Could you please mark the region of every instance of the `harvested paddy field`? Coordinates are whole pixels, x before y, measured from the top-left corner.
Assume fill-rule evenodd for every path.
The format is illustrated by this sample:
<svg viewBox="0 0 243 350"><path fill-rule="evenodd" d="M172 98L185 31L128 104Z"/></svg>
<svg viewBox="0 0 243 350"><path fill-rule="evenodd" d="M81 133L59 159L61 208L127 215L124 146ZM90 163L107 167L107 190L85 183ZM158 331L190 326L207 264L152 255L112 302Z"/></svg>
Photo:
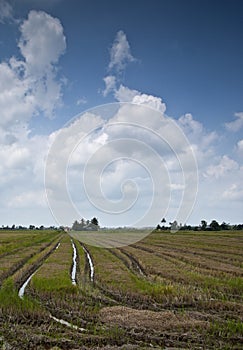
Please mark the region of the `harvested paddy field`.
<svg viewBox="0 0 243 350"><path fill-rule="evenodd" d="M0 348L5 349L186 349L241 349L243 342L243 231L197 232L154 232L142 240L132 245L116 248L100 248L85 244L79 239L72 238L65 233L54 231L7 231L1 230L0 238Z"/></svg>

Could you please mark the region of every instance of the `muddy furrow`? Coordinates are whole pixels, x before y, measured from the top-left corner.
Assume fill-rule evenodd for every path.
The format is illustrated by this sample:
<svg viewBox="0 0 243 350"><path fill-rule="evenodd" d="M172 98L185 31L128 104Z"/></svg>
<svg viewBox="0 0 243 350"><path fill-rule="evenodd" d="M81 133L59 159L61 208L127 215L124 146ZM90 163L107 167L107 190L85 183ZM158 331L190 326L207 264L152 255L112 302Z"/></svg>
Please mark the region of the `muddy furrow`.
<svg viewBox="0 0 243 350"><path fill-rule="evenodd" d="M94 274L95 270L94 269L94 265L93 260L90 253L87 248L84 244L80 242L81 245L85 253L86 264L88 267L89 274L89 278L91 283L94 283Z"/></svg>
<svg viewBox="0 0 243 350"><path fill-rule="evenodd" d="M117 258L123 262L123 263L131 272L136 274L140 276L146 276L144 269L141 266L137 259L133 257L133 256L123 249L121 248L118 248L114 249L109 249L110 254L111 253Z"/></svg>
<svg viewBox="0 0 243 350"><path fill-rule="evenodd" d="M56 317L51 314L50 313L50 318L56 322L60 324L75 330L83 332L87 330L85 329L77 326L70 323L69 322L62 319ZM23 284L19 290L18 294L21 299L23 299L24 295L25 289L31 280L33 276L37 273L41 265L42 264L38 264L38 266L34 271L27 279ZM72 283L76 285L76 264L77 252L76 247L72 240L73 252L73 259L72 278ZM43 264L44 262L53 252L59 248L60 244L60 242L58 242L54 248L43 258L42 263Z"/></svg>
<svg viewBox="0 0 243 350"><path fill-rule="evenodd" d="M146 298L141 295L134 295L127 293L123 293L119 291L115 292L115 291L104 287L98 283L96 281L96 286L102 293L104 295L111 300L114 305L122 305L141 310L145 310L158 311L164 310L166 305L157 303Z"/></svg>
<svg viewBox="0 0 243 350"><path fill-rule="evenodd" d="M97 281L95 281L95 287L100 291L102 300L105 301L105 304L109 304L111 303L114 305L120 304L129 305L132 307L136 306L137 307L141 306L142 304L140 299L139 301L135 300L134 296L125 295L118 292L117 293L103 286ZM94 284L94 269L95 269L92 256L86 247L83 243L80 243L85 253L86 257L86 263L88 267L89 277L90 281ZM126 258L123 256L124 262L123 260L124 265L125 263ZM115 256L119 259L121 255L121 253L120 252L119 256ZM159 309L157 305L155 309ZM127 261L126 262L127 266L129 265ZM113 253L110 249L109 252ZM151 308L154 309L154 307Z"/></svg>
<svg viewBox="0 0 243 350"><path fill-rule="evenodd" d="M157 252L150 248L137 245L133 244L135 245L131 245L132 248L147 252L164 260L169 262L171 264L178 267L178 263L182 264L184 267L188 267L184 270L190 271L192 271L191 270L193 266L194 265L189 262L186 262L180 259L175 257L168 253ZM208 271L205 271L205 274L208 274Z"/></svg>
<svg viewBox="0 0 243 350"><path fill-rule="evenodd" d="M179 260L183 261L187 263L188 262L195 266L209 270L214 270L220 272L224 272L238 276L242 276L243 274L239 267L235 265L228 261L229 259L225 257L217 257L207 254L202 253L204 252L191 251L184 249L174 247L170 247L169 245L156 244L154 249L159 248L166 250L159 253L165 254L171 257L174 257ZM201 257L205 260L201 262L195 261L195 257ZM214 261L220 262L224 266L215 266ZM179 253L176 257L176 252ZM184 256L180 255L179 254L184 254Z"/></svg>
<svg viewBox="0 0 243 350"><path fill-rule="evenodd" d="M19 287L19 291L18 293L19 297L23 298L25 290L31 279L44 262L56 249L58 249L60 242L58 242L55 246L42 257L33 265L25 272L23 276L21 276L21 280L16 282L17 287Z"/></svg>
<svg viewBox="0 0 243 350"><path fill-rule="evenodd" d="M126 305L135 308L146 310L146 309L150 310L157 311L163 310L164 305L158 303L154 301L152 302L146 297L140 294L129 293L125 293L119 290L116 291L112 289L110 289L108 285L104 285L96 280L95 286L100 292L104 296L115 305ZM108 252L113 255L123 263L131 273L136 275L141 278L146 278L144 270L139 263L136 258L135 258L130 254L126 252L123 253L119 247L114 249L107 249Z"/></svg>
<svg viewBox="0 0 243 350"><path fill-rule="evenodd" d="M22 259L14 264L6 271L0 276L0 287L5 279L6 279L13 276L24 267L24 266L30 259L39 254L52 245L57 239L57 237L56 237L47 244L39 249L35 252L33 252Z"/></svg>
<svg viewBox="0 0 243 350"><path fill-rule="evenodd" d="M152 253L157 256L165 259L171 262L172 263L177 263L177 261L188 267L188 269L194 268L198 268L200 269L200 273L213 276L216 277L223 273L223 275L226 273L232 275L241 277L243 275L239 268L233 268L233 266L230 270L230 265L226 264L223 264L227 266L215 266L212 264L208 265L208 263L204 261L200 261L202 262L196 260L197 253L193 254L191 258L187 256L177 255L176 253L168 251L161 251L157 252L153 251L153 249L146 247L146 248L139 245L136 245L137 248Z"/></svg>
<svg viewBox="0 0 243 350"><path fill-rule="evenodd" d="M191 252L191 250L196 248L196 249L200 250L200 254L208 256L207 255L211 253L221 254L221 255L223 259L228 256L229 258L232 257L237 256L242 257L242 255L240 252L230 251L228 250L230 249L221 250L223 249L217 249L213 246L210 247L210 248L202 246L196 247L194 246L196 245L191 245L187 246L187 250L186 248L178 248L179 242L176 244L166 242L164 243L155 243L151 245L154 245L156 247L168 247L169 249L176 250L180 250L185 252L187 251ZM229 248L228 245L227 248Z"/></svg>
<svg viewBox="0 0 243 350"><path fill-rule="evenodd" d="M15 253L21 252L23 250L23 246L19 246L21 247L14 248L14 249L1 254L0 255L0 262L1 260L1 259L5 258L5 257L13 255L14 256L17 254ZM24 248L25 250L29 248L33 247L33 242L30 243L25 245ZM49 245L51 244L59 237L55 237L48 243ZM35 245L38 245L42 243L43 241L44 240L40 240L35 242ZM44 248L45 249L46 245Z"/></svg>
<svg viewBox="0 0 243 350"><path fill-rule="evenodd" d="M131 254L126 251L125 249L121 248L119 248L120 252L127 256L128 258L131 262L132 268L135 272L136 273L141 276L146 276L146 274L143 268L140 264L138 260Z"/></svg>

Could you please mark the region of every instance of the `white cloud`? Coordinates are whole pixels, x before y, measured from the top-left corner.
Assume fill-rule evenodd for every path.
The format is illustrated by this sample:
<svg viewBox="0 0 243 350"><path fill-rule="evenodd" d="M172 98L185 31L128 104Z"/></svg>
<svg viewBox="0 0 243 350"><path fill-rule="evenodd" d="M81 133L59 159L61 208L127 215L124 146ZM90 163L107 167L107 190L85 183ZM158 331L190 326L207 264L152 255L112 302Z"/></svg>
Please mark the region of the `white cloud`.
<svg viewBox="0 0 243 350"><path fill-rule="evenodd" d="M78 99L76 103L77 105L77 106L86 104L87 102L87 101L86 97L82 97Z"/></svg>
<svg viewBox="0 0 243 350"><path fill-rule="evenodd" d="M122 31L118 31L115 39L110 51L110 57L109 70L115 69L114 70L118 73L119 73L124 70L124 69L129 62L132 62L136 60L132 55L131 53L130 46L125 33Z"/></svg>
<svg viewBox="0 0 243 350"><path fill-rule="evenodd" d="M4 0L0 0L0 23L4 23L9 20L13 20L13 11L12 7L8 2Z"/></svg>
<svg viewBox="0 0 243 350"><path fill-rule="evenodd" d="M52 117L56 107L61 103L62 93L61 94L62 82L57 77L56 64L60 56L64 52L66 45L62 25L58 20L43 12L31 11L28 17L20 27L21 36L19 42L19 47L23 56L23 60L18 60L14 57L10 58L8 62L4 62L0 63L0 111L1 115L0 120L0 125L5 129L12 128L27 122L34 116L42 112L48 117Z"/></svg>
<svg viewBox="0 0 243 350"><path fill-rule="evenodd" d="M231 186L224 191L222 197L227 200L234 200L239 201L237 200L243 201L243 189L242 184L238 184L234 183Z"/></svg>
<svg viewBox="0 0 243 350"><path fill-rule="evenodd" d="M129 88L124 86L121 84L119 88L120 89L115 90L114 97L120 102L129 102L137 104L146 106L161 112L163 114L165 113L166 109L166 105L162 100L160 97L155 96L142 93L136 90L129 89Z"/></svg>
<svg viewBox="0 0 243 350"><path fill-rule="evenodd" d="M62 102L62 90L63 82L59 77L57 64L66 47L65 37L63 33L63 28L60 21L43 12L31 11L28 17L20 26L20 38L18 43L22 56L21 60L11 57L8 61L0 62L0 141L1 145L0 152L0 159L1 217L6 219L15 213L13 218L15 222L23 223L21 215L16 215L15 208L33 208L41 206L47 208L44 198L44 168L48 147L52 140L52 136L31 136L29 128L29 122L40 114L49 117L53 116L55 110ZM36 216L35 221L40 221ZM2 213L10 213L6 215Z"/></svg>
<svg viewBox="0 0 243 350"><path fill-rule="evenodd" d="M112 75L109 75L104 78L103 79L104 83L105 81L105 89L103 91L103 95L105 98L108 94L116 89L116 77Z"/></svg>
<svg viewBox="0 0 243 350"><path fill-rule="evenodd" d="M63 32L63 28L59 19L55 18L44 12L40 11L30 11L28 17L20 27L21 37L18 45L27 65L27 75L33 73L43 75L43 73L53 68L51 66L57 62L66 49L66 40Z"/></svg>
<svg viewBox="0 0 243 350"><path fill-rule="evenodd" d="M243 112L239 112L241 113L235 113L235 116L237 118L233 121L225 124L226 129L230 131L235 132L239 131L243 126Z"/></svg>
<svg viewBox="0 0 243 350"><path fill-rule="evenodd" d="M161 113L165 110L161 99L143 94L137 94L139 104L121 104L114 110L108 106L100 111L104 119L98 118L99 110L95 109L95 114L87 113L81 118L62 130L52 148L47 167L47 192L57 214L58 220L71 221L85 212L84 216L91 216L95 206L104 209L95 213L111 226L115 214L122 212L123 216L115 221L120 224L132 224L141 219L140 224L149 225L158 220L155 216L165 212L170 198L170 192L174 192L173 201L179 206L174 205L174 214L175 216L183 197L183 189L187 193L185 197L188 205L184 203L180 217L185 217L187 209L196 190L197 173L192 152L184 136L175 122ZM79 214L75 214L67 204L71 197L79 210ZM151 202L153 206L152 214L146 214ZM173 169L167 165L172 159ZM66 179L66 167L67 161L69 166ZM68 185L68 195L64 194ZM154 108L147 108L151 103ZM64 204L60 209L60 202ZM131 210L135 215L130 215ZM181 168L185 171L184 175Z"/></svg>
<svg viewBox="0 0 243 350"><path fill-rule="evenodd" d="M161 98L150 95L144 94L138 94L133 97L132 102L133 103L144 105L159 111L163 114L165 113L166 107L165 103L163 103Z"/></svg>
<svg viewBox="0 0 243 350"><path fill-rule="evenodd" d="M119 88L115 91L114 96L115 97L117 101L122 102L132 102L133 98L137 95L139 95L139 91L130 89L127 87L121 84Z"/></svg>
<svg viewBox="0 0 243 350"><path fill-rule="evenodd" d="M18 71L11 66L11 61L9 64L4 62L0 64L0 79L1 83L0 88L0 112L1 116L0 121L0 125L5 128L11 126L9 125L14 125L28 121L32 116L34 112L34 106L33 95L28 93L28 82L22 78Z"/></svg>
<svg viewBox="0 0 243 350"><path fill-rule="evenodd" d="M237 150L241 153L243 154L243 139L237 142Z"/></svg>
<svg viewBox="0 0 243 350"><path fill-rule="evenodd" d="M209 146L215 141L219 138L219 137L215 131L209 133L206 129L205 131L203 124L194 119L192 115L188 113L179 118L178 123L180 127L182 127L183 130L189 139L192 144L199 144L200 141L200 147L204 150L208 149Z"/></svg>
<svg viewBox="0 0 243 350"><path fill-rule="evenodd" d="M220 160L218 164L216 165L210 165L207 170L206 172L206 176L211 177L213 177L217 179L224 176L226 174L238 169L239 167L238 163L234 160L230 158L226 155L224 155Z"/></svg>
<svg viewBox="0 0 243 350"><path fill-rule="evenodd" d="M28 83L28 87L32 94L36 108L43 111L47 116L51 117L55 108L61 100L61 91L62 83L56 80L57 70L56 72L55 65L66 48L66 40L63 32L63 28L59 20L41 11L29 11L28 19L24 21L20 28L21 36L18 44L21 52L25 60L25 78Z"/></svg>
<svg viewBox="0 0 243 350"><path fill-rule="evenodd" d="M8 208L23 208L42 207L46 207L47 203L46 202L45 190L35 190L33 191L25 191L12 197L7 204Z"/></svg>
<svg viewBox="0 0 243 350"><path fill-rule="evenodd" d="M19 145L15 144L8 146L3 146L1 149L0 156L1 162L1 166L4 166L5 169L22 168L26 167L29 163L29 159L30 155L29 149L26 147L19 147Z"/></svg>
<svg viewBox="0 0 243 350"><path fill-rule="evenodd" d="M124 100L126 92L124 87L121 85L119 89L116 88L117 84L120 80L121 73L124 71L128 63L136 61L136 59L132 56L129 43L127 39L126 34L122 31L118 31L112 46L110 50L110 61L108 67L108 71L113 73L108 75L103 79L105 84L105 88L102 92L105 98L110 92L114 93L115 98L119 100L122 98Z"/></svg>
<svg viewBox="0 0 243 350"><path fill-rule="evenodd" d="M69 199L68 194L80 205L83 216L97 215L92 204L88 205L85 190L81 188L85 165L90 162L90 168L86 179L97 204L103 205L102 193L98 192L100 184L107 199L114 200L106 207L122 209L128 205L132 208L123 214L120 222L117 215L110 218L105 214L99 217L104 225L125 224L138 220L145 207L150 204L151 195L157 199L156 210L166 212L166 206L171 193L171 207L167 219L171 221L181 202L184 190L188 192L185 203L191 203L190 193L195 193L197 174L191 155L193 150L199 164L199 172L204 175L198 200L208 210L207 215L211 215L212 208L222 208L222 201L229 209L233 204L235 211L239 210L239 201L243 200L242 170L235 160L226 155L221 155L214 146L220 144L220 136L214 131L209 131L190 114L185 114L177 121L165 115L166 106L161 97L146 94L120 84L119 76L128 63L135 60L131 53L130 46L123 32L119 32L111 49L111 60L109 66L109 74L104 79L105 85L104 96L111 92L118 102L131 102L131 104L120 104L112 117L102 118L105 108L99 113L85 113L81 119L73 121L70 125L47 136L31 136L28 124L32 117L42 113L50 117L62 100L62 82L59 78L57 63L67 47L62 25L59 20L43 12L31 11L28 18L21 24L19 46L23 59L10 58L8 61L0 63L0 159L1 215L4 219L6 210L13 210L15 223L21 223L21 215L18 209L37 208L33 218L34 224L43 216L45 205L43 188L44 170L49 148L53 144L55 160L49 165L47 191L56 195L56 205L61 207L61 216L69 224L78 217L72 217L66 204ZM238 131L243 124L243 113L237 113L236 120L226 125L227 130ZM158 224L157 213L143 222L148 225ZM243 140L239 140L236 147L239 152L243 152ZM85 103L86 99L82 97L77 101L78 105ZM155 179L150 182L150 173L145 170L150 170ZM63 193L68 183L70 193ZM153 186L160 191L153 193ZM144 106L138 113L138 105ZM28 224L30 210L26 215ZM69 165L66 178L66 164Z"/></svg>

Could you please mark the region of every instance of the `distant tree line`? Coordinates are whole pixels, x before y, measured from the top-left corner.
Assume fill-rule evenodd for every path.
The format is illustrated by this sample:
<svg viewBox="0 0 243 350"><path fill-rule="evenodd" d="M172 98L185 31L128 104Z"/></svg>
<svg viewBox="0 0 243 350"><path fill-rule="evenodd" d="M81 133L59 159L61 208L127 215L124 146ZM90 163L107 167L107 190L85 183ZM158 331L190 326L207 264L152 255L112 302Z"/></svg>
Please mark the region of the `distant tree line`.
<svg viewBox="0 0 243 350"><path fill-rule="evenodd" d="M210 231L231 230L243 230L243 224L240 224L232 225L229 223L223 222L220 224L215 220L213 220L208 224L206 220L201 220L201 221L200 225L196 226L178 224L177 221L169 222L169 226L165 226L166 220L164 217L161 221L161 222L162 223L157 225L156 230L183 230L204 231Z"/></svg>
<svg viewBox="0 0 243 350"><path fill-rule="evenodd" d="M99 223L97 218L95 217L90 220L86 220L82 218L79 223L76 219L72 226L72 230L77 231L97 231L99 228Z"/></svg>
<svg viewBox="0 0 243 350"><path fill-rule="evenodd" d="M0 230L61 230L65 229L61 226L58 227L54 226L49 226L47 227L43 225L38 226L32 225L27 226L17 225L13 224L12 226L6 225L2 225L0 228Z"/></svg>

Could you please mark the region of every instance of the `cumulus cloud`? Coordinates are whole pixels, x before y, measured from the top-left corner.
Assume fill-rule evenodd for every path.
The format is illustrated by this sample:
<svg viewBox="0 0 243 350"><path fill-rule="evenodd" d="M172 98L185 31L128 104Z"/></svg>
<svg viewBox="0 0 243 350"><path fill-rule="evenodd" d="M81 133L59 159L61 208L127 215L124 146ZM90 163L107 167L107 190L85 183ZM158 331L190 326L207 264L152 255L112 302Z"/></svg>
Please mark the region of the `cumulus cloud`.
<svg viewBox="0 0 243 350"><path fill-rule="evenodd" d="M62 100L62 82L59 77L57 64L66 47L66 41L61 21L41 11L31 11L20 27L20 38L18 44L22 58L11 57L8 61L0 63L0 172L1 208L12 209L36 208L42 213L45 206L43 187L44 169L49 158L46 183L47 192L53 204L61 209L60 217L69 225L77 218L77 213L70 212L67 203L71 197L80 210L81 215L89 217L97 212L92 203L87 204L87 194L81 184L86 166L89 162L89 170L86 179L88 187L96 200L95 204L102 206L104 202L102 195L111 203L106 207L121 210L127 207L133 209L125 212L121 219L113 215L111 220L105 212L99 217L105 225L124 225L138 220L151 201L151 196L155 195L157 212L149 217L145 215L144 225L155 225L159 216L166 216L167 205L170 200L169 221L174 218L185 192L187 193L184 203L184 208L193 204L193 195L197 189L197 175L193 155L198 159L200 174L204 174L202 187L205 197L202 203L208 203L208 198L213 197L218 203L218 198L222 198L226 203L242 200L242 169L236 161L227 155L220 155L214 148L214 144L220 142L220 136L214 131L209 131L189 113L182 116L177 120L166 116L166 105L161 97L151 95L130 88L120 83L120 77L127 64L135 61L126 36L122 31L118 32L110 51L110 62L108 68L108 75L104 78L105 88L103 92L104 97L112 93L117 102L131 102L131 104L120 104L112 114L104 115L104 110L86 113L79 119L73 121L62 129L45 136L30 134L28 123L33 116L37 118L40 113L50 118ZM227 130L234 131L240 130L243 124L243 113L236 113L236 120L226 125ZM236 147L239 152L243 152L243 140L239 140ZM77 105L85 103L86 99L82 97L77 101ZM149 172L153 172L154 178L151 182ZM67 185L69 192L64 191ZM185 218L185 212L180 215Z"/></svg>
<svg viewBox="0 0 243 350"><path fill-rule="evenodd" d="M40 114L49 117L53 116L58 105L62 103L62 90L63 84L58 71L57 66L60 56L64 53L66 46L66 40L63 32L63 28L59 20L41 11L31 11L26 19L19 25L20 35L18 45L22 58L11 57L0 64L0 143L0 184L1 196L0 200L2 208L21 208L38 205L44 206L44 185L43 181L45 160L48 147L52 140L52 136L30 135L29 122ZM10 16L13 10L1 0L0 6L6 10L0 11L2 19Z"/></svg>
<svg viewBox="0 0 243 350"><path fill-rule="evenodd" d="M243 154L243 139L237 142L237 150L241 153Z"/></svg>
<svg viewBox="0 0 243 350"><path fill-rule="evenodd" d="M57 77L56 64L60 56L64 52L66 45L62 25L58 20L43 12L31 11L26 19L20 27L21 36L18 44L23 57L22 60L11 57L9 61L0 63L0 79L1 83L0 90L0 107L1 113L0 124L4 129L28 122L33 116L37 115L41 112L47 116L52 117L55 109L61 102L61 96L62 82Z"/></svg>
<svg viewBox="0 0 243 350"><path fill-rule="evenodd" d="M218 164L216 165L210 165L207 170L206 172L206 176L213 177L217 179L221 177L234 170L237 170L239 167L238 163L234 160L230 158L226 155L224 155L220 160Z"/></svg>
<svg viewBox="0 0 243 350"><path fill-rule="evenodd" d="M238 201L238 200L242 201L243 199L243 189L242 185L234 183L233 183L224 191L222 197L227 200L234 200Z"/></svg>
<svg viewBox="0 0 243 350"><path fill-rule="evenodd" d="M235 113L235 116L237 118L233 121L225 124L226 129L230 131L235 132L239 131L243 126L243 112L239 112L241 113Z"/></svg>
<svg viewBox="0 0 243 350"><path fill-rule="evenodd" d="M166 109L166 105L162 100L162 98L147 94L139 92L139 91L132 89L129 88L121 84L119 88L115 90L114 97L120 102L129 102L140 105L144 105L151 108L161 112L163 114L165 113Z"/></svg>
<svg viewBox="0 0 243 350"><path fill-rule="evenodd" d="M189 139L191 143L198 144L200 140L200 147L204 149L204 150L208 148L213 142L218 140L219 139L219 135L214 131L207 131L202 123L194 119L192 115L190 113L186 113L188 114L183 115L178 119L178 123L179 125L183 130Z"/></svg>
<svg viewBox="0 0 243 350"><path fill-rule="evenodd" d="M4 23L10 20L13 20L13 11L12 7L8 2L4 0L0 0L0 23Z"/></svg>
<svg viewBox="0 0 243 350"><path fill-rule="evenodd" d="M3 146L1 149L0 156L1 162L1 166L4 166L4 169L25 168L29 163L29 159L30 155L29 149L26 147L19 147L19 145L15 144L12 145L8 146Z"/></svg>
<svg viewBox="0 0 243 350"><path fill-rule="evenodd" d="M161 98L146 94L141 94L143 93L139 94L138 94L133 97L132 102L133 103L144 105L159 111L163 114L165 113L166 107L165 103L163 103Z"/></svg>
<svg viewBox="0 0 243 350"><path fill-rule="evenodd" d="M109 67L108 65L109 70L114 70L118 73L119 73L124 70L126 66L129 62L133 62L137 60L132 56L129 43L127 39L126 34L122 31L121 30L117 32L115 39L110 51L110 60Z"/></svg>
<svg viewBox="0 0 243 350"><path fill-rule="evenodd" d="M0 64L0 78L1 82L0 89L0 109L1 113L0 124L4 128L28 121L32 116L35 110L34 105L34 96L29 92L29 84L26 80L21 77L21 73L12 65L12 60L8 63L4 62Z"/></svg>
<svg viewBox="0 0 243 350"><path fill-rule="evenodd" d="M66 48L66 40L63 31L62 23L57 19L42 11L30 11L27 18L20 27L21 36L18 45L26 63L26 75L30 74L34 74L43 76L43 73L52 70L52 65L58 62L59 58L64 52Z"/></svg>
<svg viewBox="0 0 243 350"><path fill-rule="evenodd" d="M24 58L25 67L24 74L25 78L28 83L28 87L32 94L35 105L35 107L43 111L48 117L52 116L55 108L61 100L61 92L62 82L55 79L57 74L55 66L60 57L64 52L66 48L66 40L63 32L63 28L59 20L41 11L30 11L27 20L24 21L20 28L21 35L18 46Z"/></svg>
<svg viewBox="0 0 243 350"><path fill-rule="evenodd" d="M133 98L137 95L139 95L139 91L132 89L129 88L121 84L117 90L115 91L114 96L115 97L117 101L122 102L132 102Z"/></svg>
<svg viewBox="0 0 243 350"><path fill-rule="evenodd" d="M208 162L212 163L211 162L214 157L214 145L218 142L220 137L218 135L215 131L210 131L206 130L203 124L198 121L189 113L187 113L179 118L177 122L179 126L184 132L189 141L191 146L193 149L198 162L198 166L204 168L208 166Z"/></svg>
<svg viewBox="0 0 243 350"><path fill-rule="evenodd" d="M53 206L57 211L58 220L65 220L69 223L82 213L83 216L91 216L92 208L96 207L98 217L111 226L115 219L117 224L135 224L138 220L140 225L151 225L159 220L158 215L166 211L171 192L176 194L171 195L174 206L173 216L179 211L182 198L186 198L180 217L185 219L187 209L196 190L197 174L194 157L185 137L175 122L162 114L164 107L161 99L140 93L140 103L120 104L115 108L95 109L95 113L86 113L58 134L48 158L46 187L48 195ZM75 214L67 204L71 197L80 214ZM154 204L152 213L148 214L150 202ZM114 214L123 216L114 219ZM149 108L151 102L154 109ZM168 165L172 161L174 167ZM60 201L64 207L60 208ZM68 162L68 171L65 170Z"/></svg>
<svg viewBox="0 0 243 350"><path fill-rule="evenodd" d="M144 105L159 111L164 115L166 108L165 104L160 97L156 97L151 95L142 93L136 90L131 89L119 83L119 74L125 69L126 65L130 62L136 61L136 59L132 56L129 43L124 32L123 31L119 31L116 36L115 40L110 51L110 55L109 70L114 72L114 74L107 75L103 80L105 84L105 88L103 91L103 97L107 96L109 93L113 93L116 100L120 102L129 102L134 103L140 105Z"/></svg>
<svg viewBox="0 0 243 350"><path fill-rule="evenodd" d="M112 75L109 75L104 78L103 79L103 80L105 84L105 89L103 91L103 96L105 97L111 92L115 90L116 90L116 77Z"/></svg>
<svg viewBox="0 0 243 350"><path fill-rule="evenodd" d="M45 191L43 190L36 190L32 191L25 191L13 196L7 203L8 208L30 208L34 206L35 208L42 207L46 207Z"/></svg>
<svg viewBox="0 0 243 350"><path fill-rule="evenodd" d="M119 83L121 74L125 69L128 63L136 61L136 59L132 56L129 43L127 39L126 34L122 31L118 31L112 46L110 50L110 61L108 66L108 70L110 74L106 76L103 80L105 84L105 88L102 92L105 98L109 93L114 93L115 96L117 92L117 84ZM118 95L123 92L119 91ZM121 86L119 89L120 90Z"/></svg>

